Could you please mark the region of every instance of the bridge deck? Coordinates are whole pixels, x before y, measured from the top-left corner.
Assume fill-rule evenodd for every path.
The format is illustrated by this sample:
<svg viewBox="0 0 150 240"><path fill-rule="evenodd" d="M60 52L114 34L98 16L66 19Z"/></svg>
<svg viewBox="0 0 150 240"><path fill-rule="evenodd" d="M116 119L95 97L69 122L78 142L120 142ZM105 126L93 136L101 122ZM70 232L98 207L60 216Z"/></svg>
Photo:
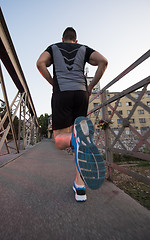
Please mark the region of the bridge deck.
<svg viewBox="0 0 150 240"><path fill-rule="evenodd" d="M1 211L0 218L0 239L5 240L18 240L22 239L27 240L74 240L78 239L87 240L94 240L98 239L109 240L128 240L132 239L141 240L148 240L150 235L150 212L111 183L106 181L102 187L98 190L94 191L87 189L88 199L86 203L77 203L74 199L74 194L72 188L73 181L75 176L72 156L65 152L57 150L53 142L45 140L29 150L15 160L0 168L0 206Z"/></svg>

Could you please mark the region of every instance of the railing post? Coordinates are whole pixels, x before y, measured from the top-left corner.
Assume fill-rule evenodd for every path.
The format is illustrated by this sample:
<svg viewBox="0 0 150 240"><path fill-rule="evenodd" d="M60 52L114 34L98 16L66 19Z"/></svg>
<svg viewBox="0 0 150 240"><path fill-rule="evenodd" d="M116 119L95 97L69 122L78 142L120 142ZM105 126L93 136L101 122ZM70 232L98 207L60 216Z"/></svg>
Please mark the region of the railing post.
<svg viewBox="0 0 150 240"><path fill-rule="evenodd" d="M111 165L113 161L113 156L110 146L111 148L111 141L109 125L108 125L104 131L105 131L105 147L106 159L107 173L107 177L106 175L107 180L112 181L113 181L113 167L112 169ZM103 107L102 108L102 118L104 121L108 121L108 109L107 105ZM101 95L101 100L102 104L107 100L106 97L106 91L104 91Z"/></svg>
<svg viewBox="0 0 150 240"><path fill-rule="evenodd" d="M16 135L14 126L11 115L9 104L6 90L4 81L1 68L1 64L0 67L0 80L2 88L2 90L6 106L7 113L8 115L9 123L11 128L13 139L15 144L15 148L17 152L18 153L19 153L19 149L18 148Z"/></svg>
<svg viewBox="0 0 150 240"><path fill-rule="evenodd" d="M30 144L33 145L35 144L34 135L35 137L35 125L34 127L35 121L33 116L31 119L30 127L31 129L30 128L31 134L30 132L31 136L31 139Z"/></svg>
<svg viewBox="0 0 150 240"><path fill-rule="evenodd" d="M19 118L18 131L18 147L20 151L20 149L21 145L20 147L21 133L21 112L22 108L21 110L22 106L22 101L20 104Z"/></svg>
<svg viewBox="0 0 150 240"><path fill-rule="evenodd" d="M26 108L27 96L25 93L25 98L23 104L23 149L25 149L26 143Z"/></svg>

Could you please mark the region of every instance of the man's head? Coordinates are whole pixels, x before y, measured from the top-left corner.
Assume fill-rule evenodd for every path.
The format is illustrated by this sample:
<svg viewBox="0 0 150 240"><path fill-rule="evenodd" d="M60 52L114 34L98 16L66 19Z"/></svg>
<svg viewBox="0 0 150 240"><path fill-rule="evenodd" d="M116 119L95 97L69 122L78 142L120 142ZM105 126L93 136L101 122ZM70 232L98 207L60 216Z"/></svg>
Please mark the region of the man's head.
<svg viewBox="0 0 150 240"><path fill-rule="evenodd" d="M63 36L62 41L65 42L75 42L76 43L77 42L76 38L77 38L76 32L72 27L68 27L68 29L67 27L63 33Z"/></svg>

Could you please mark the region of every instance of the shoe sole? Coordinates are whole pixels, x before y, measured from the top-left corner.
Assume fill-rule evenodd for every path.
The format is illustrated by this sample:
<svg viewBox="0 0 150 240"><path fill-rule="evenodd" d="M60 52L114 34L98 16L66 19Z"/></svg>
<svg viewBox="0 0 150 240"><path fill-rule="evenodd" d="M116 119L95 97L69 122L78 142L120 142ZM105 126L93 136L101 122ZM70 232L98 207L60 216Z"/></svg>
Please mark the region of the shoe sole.
<svg viewBox="0 0 150 240"><path fill-rule="evenodd" d="M77 158L77 162L76 164L80 174L84 181L88 186L90 188L94 190L94 189L98 189L104 182L105 178L105 168L104 161L102 157L94 143L93 144L94 127L90 119L88 119L85 117L77 117L75 121L74 126L75 136L80 138L80 142L79 147L77 150L77 155L76 160Z"/></svg>
<svg viewBox="0 0 150 240"><path fill-rule="evenodd" d="M73 189L75 193L75 200L79 202L85 202L87 199L86 193L85 195L78 195L76 191L76 189L73 185Z"/></svg>

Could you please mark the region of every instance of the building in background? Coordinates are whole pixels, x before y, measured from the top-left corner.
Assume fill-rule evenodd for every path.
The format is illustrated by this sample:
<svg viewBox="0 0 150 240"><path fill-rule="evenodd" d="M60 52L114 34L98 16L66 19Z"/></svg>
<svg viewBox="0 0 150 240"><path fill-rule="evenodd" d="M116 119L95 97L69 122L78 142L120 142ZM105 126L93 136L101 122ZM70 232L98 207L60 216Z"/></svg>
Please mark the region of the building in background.
<svg viewBox="0 0 150 240"><path fill-rule="evenodd" d="M138 131L141 133L141 132L148 131L150 128L150 115L146 109L150 107L150 91L147 91L143 96L140 101L141 103L138 104L137 108L134 109L134 104L136 104L141 93L141 91L136 91L120 99L117 106L116 112L113 114L113 110L116 102L111 103L109 108L107 108L108 114L108 120L112 114L113 115L112 119L111 129L112 127L117 134L118 130L122 127L123 121L129 117L129 121L132 126ZM103 120L102 115L102 109L99 109L101 110L91 114L91 119L93 123L97 129L98 131L97 125L99 120ZM89 105L88 111L89 111L98 106L101 102L100 96L97 96ZM119 94L119 92L111 92L107 91L106 94L106 98L107 100L113 97L114 96ZM90 100L99 90L100 92L100 87L99 82L94 88L91 95ZM93 79L88 77L87 78L88 84ZM126 133L130 130L126 129Z"/></svg>
<svg viewBox="0 0 150 240"><path fill-rule="evenodd" d="M125 119L129 117L130 114L131 116L131 118L129 118L129 121L132 126L137 129L140 133L144 131L148 131L150 128L150 115L146 109L147 108L143 108L144 105L149 108L150 106L150 91L147 91L143 96L140 101L139 105L134 110L134 106L138 100L139 97L141 93L141 91L137 91L132 93L128 96L128 95L120 99L117 109L118 115L116 114L115 113L112 119L113 121L113 128L119 129L123 123L123 119ZM107 99L111 98L116 95L118 95L118 92L107 92ZM109 117L112 113L112 111L109 107L108 111L108 115ZM114 107L115 103L111 103L112 107ZM141 105L144 104L143 106Z"/></svg>

